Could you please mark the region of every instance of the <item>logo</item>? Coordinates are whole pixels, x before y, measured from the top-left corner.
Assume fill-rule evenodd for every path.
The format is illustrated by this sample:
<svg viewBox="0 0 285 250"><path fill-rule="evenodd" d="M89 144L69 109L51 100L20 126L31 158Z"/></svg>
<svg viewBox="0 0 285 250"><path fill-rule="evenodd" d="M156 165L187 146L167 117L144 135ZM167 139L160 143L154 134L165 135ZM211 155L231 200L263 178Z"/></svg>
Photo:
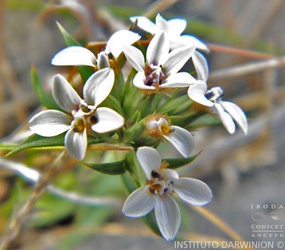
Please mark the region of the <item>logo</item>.
<svg viewBox="0 0 285 250"><path fill-rule="evenodd" d="M258 238L262 239L269 238L284 238L284 206L282 205L271 204L259 205L260 204L255 205L251 204L251 209L255 211L251 213L251 219L253 222L251 225L251 229L252 233L251 237L254 238Z"/></svg>

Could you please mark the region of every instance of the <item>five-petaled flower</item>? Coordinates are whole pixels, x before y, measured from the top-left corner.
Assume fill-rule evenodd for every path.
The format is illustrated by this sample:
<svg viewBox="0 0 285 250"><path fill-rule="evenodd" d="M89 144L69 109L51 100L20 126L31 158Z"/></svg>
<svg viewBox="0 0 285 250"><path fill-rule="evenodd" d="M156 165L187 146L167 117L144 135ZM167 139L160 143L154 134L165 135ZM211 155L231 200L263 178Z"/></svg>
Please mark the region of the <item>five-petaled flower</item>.
<svg viewBox="0 0 285 250"><path fill-rule="evenodd" d="M45 137L52 137L63 133L67 131L64 142L67 151L70 155L79 160L81 160L85 157L88 142L87 135L90 129L98 133L106 133L118 129L124 125L124 118L112 109L105 107L98 107L107 97L113 88L114 80L114 73L112 69L106 68L96 72L91 76L89 78L85 84L83 90L84 99L82 99L65 78L59 74L55 76L53 80L52 93L55 100L58 105L64 112L57 110L44 110L37 114L29 120L30 129L35 133Z"/></svg>
<svg viewBox="0 0 285 250"><path fill-rule="evenodd" d="M132 192L125 202L122 210L125 215L131 217L140 217L147 214L154 209L157 224L162 235L167 240L173 240L177 233L181 222L181 215L177 204L171 196L175 194L187 204L201 206L205 205L212 200L212 193L209 187L203 182L196 179L184 177L180 178L177 172L171 169L167 169L165 163L161 161L160 155L155 149L148 147L140 147L137 151L137 158L140 165L145 173L147 180L145 186Z"/></svg>
<svg viewBox="0 0 285 250"><path fill-rule="evenodd" d="M100 52L97 59L93 52L92 52L86 48L79 46L71 46L64 49L60 51L52 58L51 63L57 66L87 66L96 67L100 69L107 67L110 67L108 60L108 56L112 55L116 60L122 52L124 47L132 44L139 40L140 36L137 34L128 30L121 30L114 33L107 42L106 45L105 50Z"/></svg>
<svg viewBox="0 0 285 250"><path fill-rule="evenodd" d="M189 157L190 154L194 146L194 139L191 133L187 130L178 126L172 125L170 123L167 118L161 115L157 114L147 117L145 124L146 128L146 132L151 136L160 137L162 137L173 145L185 158Z"/></svg>
<svg viewBox="0 0 285 250"><path fill-rule="evenodd" d="M154 36L150 42L146 52L146 61L142 52L137 48L133 46L126 46L123 51L130 64L138 71L134 78L133 83L137 88L148 90L156 90L160 88L167 88L188 87L196 81L188 72L178 72L191 57L195 49L193 46L186 46L170 51L169 42L168 38L164 32L159 32Z"/></svg>
<svg viewBox="0 0 285 250"><path fill-rule="evenodd" d="M248 126L247 119L242 109L235 104L231 102L226 101L222 101L223 89L219 87L214 87L210 89L207 89L207 84L203 81L199 80L193 85L189 87L188 92L189 97L194 101L200 104L211 108L220 118L224 126L228 132L232 134L235 132L236 128L234 121L238 124L245 134L247 134Z"/></svg>

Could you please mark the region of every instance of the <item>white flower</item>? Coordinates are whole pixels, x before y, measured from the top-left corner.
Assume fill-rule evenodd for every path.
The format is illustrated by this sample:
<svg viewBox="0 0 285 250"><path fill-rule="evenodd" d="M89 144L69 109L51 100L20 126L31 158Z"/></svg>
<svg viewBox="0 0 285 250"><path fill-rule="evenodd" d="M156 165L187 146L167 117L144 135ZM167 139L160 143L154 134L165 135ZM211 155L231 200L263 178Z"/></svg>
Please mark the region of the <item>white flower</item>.
<svg viewBox="0 0 285 250"><path fill-rule="evenodd" d="M165 32L169 40L170 44L170 50L176 49L185 46L190 46L203 51L208 52L210 51L205 44L197 38L193 36L189 35L181 35L185 29L187 25L186 19L179 19L177 18L166 21L160 14L157 14L156 18L154 23L145 17L141 16L135 16L130 18L132 22L136 23L140 28L154 35L160 33L161 31ZM208 67L207 62L204 56L196 50L195 50L192 56L192 60L198 76L199 80L205 79L208 72Z"/></svg>
<svg viewBox="0 0 285 250"><path fill-rule="evenodd" d="M175 18L167 21L159 14L157 14L156 18L154 23L147 18L142 16L135 16L130 18L132 22L136 23L140 28L154 35L162 31L166 33L170 40L170 49L180 48L182 46L188 45L196 47L198 49L205 51L209 51L206 45L197 38L193 36L187 35L181 35L185 29L187 25L186 19Z"/></svg>
<svg viewBox="0 0 285 250"><path fill-rule="evenodd" d="M211 107L215 113L219 116L224 126L228 132L232 134L235 132L236 128L234 121L238 124L245 134L247 134L248 126L247 119L243 111L235 104L231 102L225 101L222 100L223 90L219 87L215 87L211 89L207 90L207 84L203 81L197 81L195 84L189 87L188 92L189 97L194 101L208 107Z"/></svg>
<svg viewBox="0 0 285 250"><path fill-rule="evenodd" d="M155 118L147 120L146 125L147 133L154 136L161 136L166 140L170 142L185 158L189 157L190 153L192 150L194 146L194 141L193 137L190 132L185 129L178 126L174 126L169 124L169 123L165 118L161 117L156 119Z"/></svg>
<svg viewBox="0 0 285 250"><path fill-rule="evenodd" d="M116 60L122 52L125 46L130 45L134 43L140 39L139 35L133 32L126 30L121 30L116 32L111 36L106 45L105 51L101 51L98 56L98 62L96 59L95 55L89 50L83 47L79 46L71 46L64 49L60 51L52 58L51 62L53 65L62 66L97 66L101 69L105 67L109 67L109 64L106 65L106 59L108 63L108 55L111 54ZM104 60L104 66L99 62Z"/></svg>
<svg viewBox="0 0 285 250"><path fill-rule="evenodd" d="M190 58L196 48L189 46L184 46L169 52L169 42L165 32L160 32L154 36L149 45L146 52L146 62L142 52L134 46L126 46L123 52L129 62L138 72L133 81L134 85L139 88L149 90L153 90L161 88L165 88L188 87L196 81L188 72L178 72Z"/></svg>
<svg viewBox="0 0 285 250"><path fill-rule="evenodd" d="M158 153L155 149L148 147L140 147L137 152L137 158L140 165L144 171L147 179L145 187L137 189L131 193L125 202L122 210L125 215L131 217L140 217L146 215L154 208L157 223L160 231L163 237L167 240L173 240L177 233L181 222L181 215L177 204L171 196L175 194L187 204L201 206L207 204L212 198L212 193L209 187L203 182L196 179L184 177L180 178L177 172L173 170L165 168Z"/></svg>
<svg viewBox="0 0 285 250"><path fill-rule="evenodd" d="M58 135L67 131L65 138L65 144L67 152L76 159L81 160L84 158L87 146L87 133L89 128L98 133L110 132L119 128L124 125L124 118L113 110L105 107L98 107L108 96L113 87L114 81L114 73L112 69L107 68L95 72L87 81L84 86L83 91L84 100L81 98L64 77L58 74L53 79L52 93L55 100L59 106L64 112L56 110L45 110L35 115L29 122L30 128L34 133L47 137L52 137Z"/></svg>

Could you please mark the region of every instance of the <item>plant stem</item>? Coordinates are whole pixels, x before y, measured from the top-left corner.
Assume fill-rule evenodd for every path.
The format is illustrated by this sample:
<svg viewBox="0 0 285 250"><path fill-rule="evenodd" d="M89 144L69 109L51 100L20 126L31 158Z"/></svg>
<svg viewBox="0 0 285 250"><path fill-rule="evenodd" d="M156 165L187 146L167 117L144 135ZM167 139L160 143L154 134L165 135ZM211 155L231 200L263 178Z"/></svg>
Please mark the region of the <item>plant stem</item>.
<svg viewBox="0 0 285 250"><path fill-rule="evenodd" d="M62 163L67 155L64 150L54 161L53 163L47 170L39 179L34 187L33 191L31 195L25 203L20 209L13 217L7 230L2 239L0 246L0 250L6 250L11 249L15 241L19 236L23 228L24 224L26 220L30 214L36 202L45 191L48 184L55 178L62 168Z"/></svg>

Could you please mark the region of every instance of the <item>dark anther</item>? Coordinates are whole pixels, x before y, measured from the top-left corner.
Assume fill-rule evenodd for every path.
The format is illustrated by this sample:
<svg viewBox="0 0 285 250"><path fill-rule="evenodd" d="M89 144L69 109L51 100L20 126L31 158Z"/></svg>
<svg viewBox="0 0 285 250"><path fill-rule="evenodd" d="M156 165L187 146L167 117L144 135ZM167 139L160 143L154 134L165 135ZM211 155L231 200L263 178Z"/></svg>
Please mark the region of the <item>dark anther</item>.
<svg viewBox="0 0 285 250"><path fill-rule="evenodd" d="M149 191L153 194L157 194L157 191L153 188L149 188Z"/></svg>
<svg viewBox="0 0 285 250"><path fill-rule="evenodd" d="M94 124L95 124L99 121L98 120L97 116L93 115L90 117L90 122Z"/></svg>
<svg viewBox="0 0 285 250"><path fill-rule="evenodd" d="M152 170L151 175L153 178L160 178L160 176L157 172L153 171Z"/></svg>
<svg viewBox="0 0 285 250"><path fill-rule="evenodd" d="M77 133L79 132L79 128L78 127L74 127L73 130L76 134Z"/></svg>

